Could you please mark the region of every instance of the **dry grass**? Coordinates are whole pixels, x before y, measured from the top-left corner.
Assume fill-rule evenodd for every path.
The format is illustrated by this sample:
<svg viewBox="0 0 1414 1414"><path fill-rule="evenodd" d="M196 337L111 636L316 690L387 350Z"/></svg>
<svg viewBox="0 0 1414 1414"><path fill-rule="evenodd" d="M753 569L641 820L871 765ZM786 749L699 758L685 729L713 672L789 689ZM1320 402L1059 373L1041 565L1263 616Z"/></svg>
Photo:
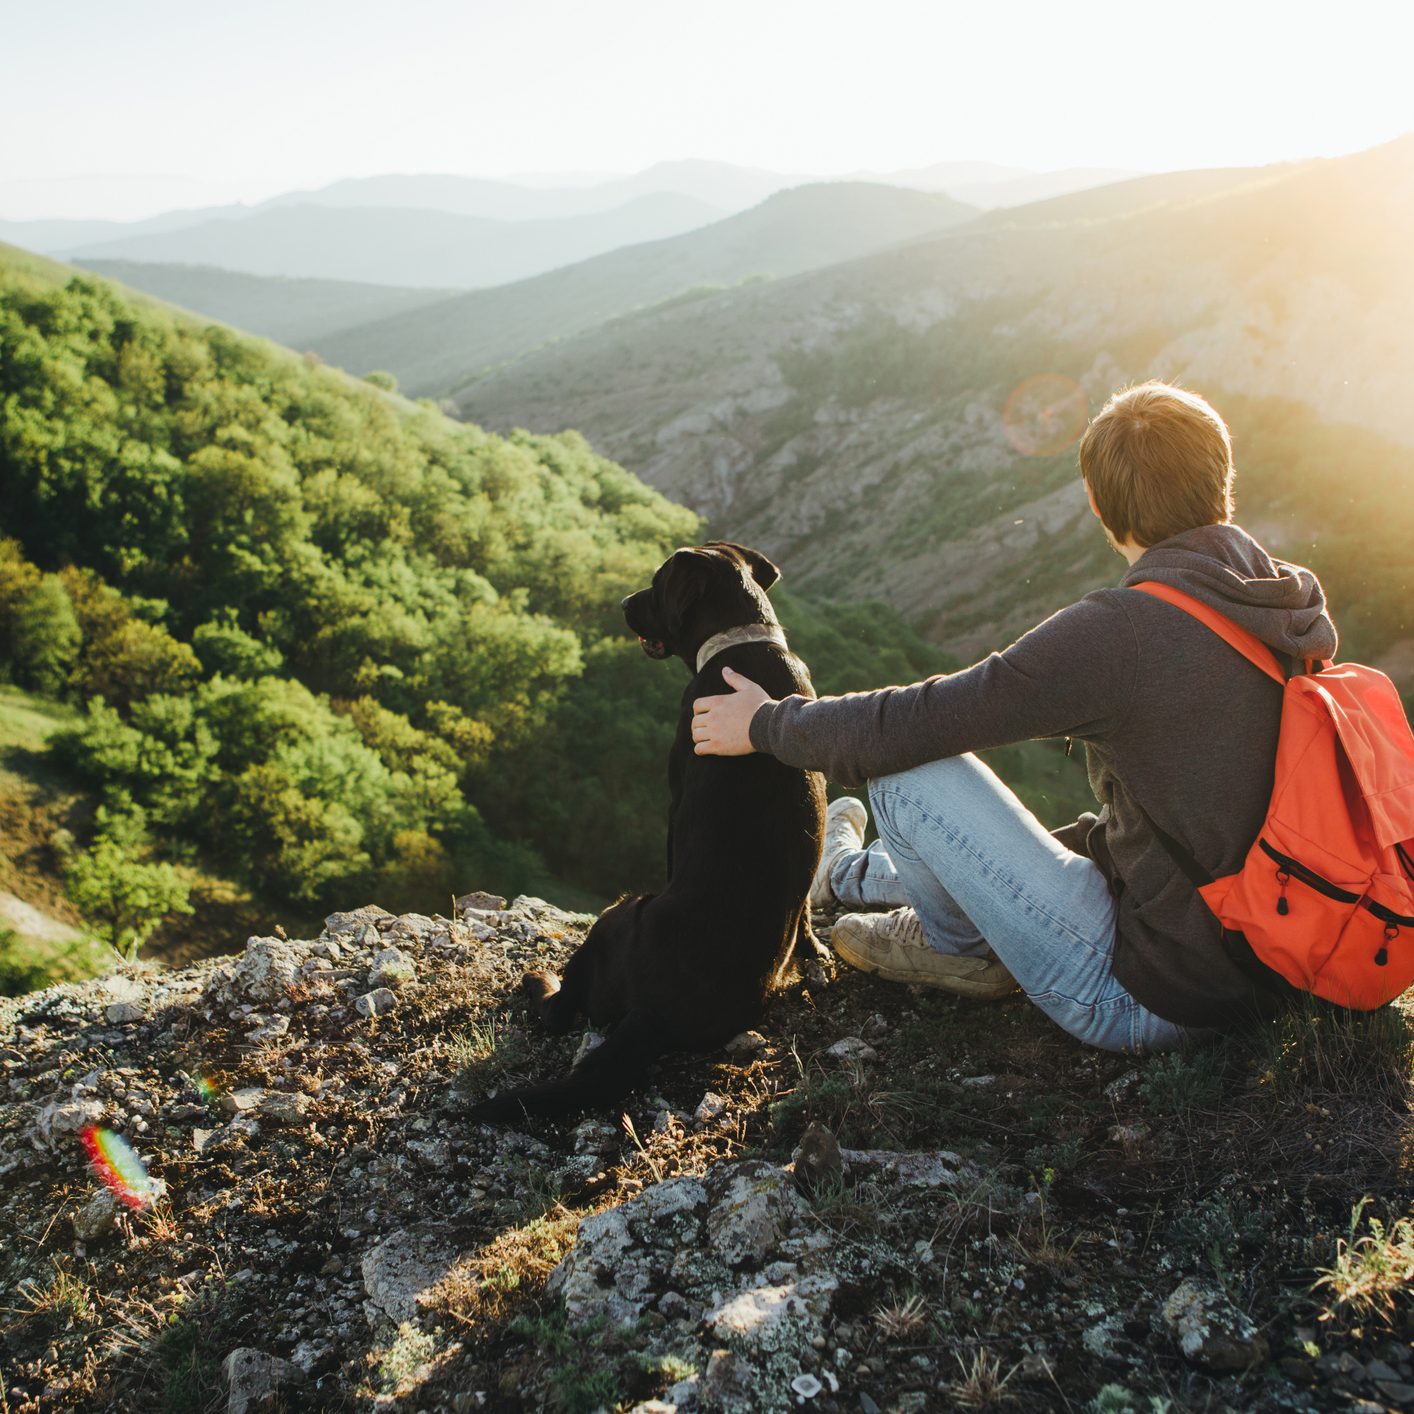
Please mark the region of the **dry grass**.
<svg viewBox="0 0 1414 1414"><path fill-rule="evenodd" d="M873 1315L873 1321L881 1336L887 1341L904 1341L920 1332L928 1322L928 1305L923 1296L916 1292L907 1297L875 1308Z"/></svg>
<svg viewBox="0 0 1414 1414"><path fill-rule="evenodd" d="M1016 1397L1007 1387L1017 1367L1002 1375L1000 1359L984 1348L973 1352L970 1363L959 1353L957 1357L961 1372L960 1378L948 1384L947 1393L956 1405L966 1408L985 1408L1014 1401Z"/></svg>
<svg viewBox="0 0 1414 1414"><path fill-rule="evenodd" d="M550 1214L504 1232L478 1252L462 1260L436 1287L428 1302L431 1308L442 1310L464 1327L486 1327L504 1322L513 1313L517 1292L539 1292L548 1276L572 1245L581 1215L557 1204Z"/></svg>

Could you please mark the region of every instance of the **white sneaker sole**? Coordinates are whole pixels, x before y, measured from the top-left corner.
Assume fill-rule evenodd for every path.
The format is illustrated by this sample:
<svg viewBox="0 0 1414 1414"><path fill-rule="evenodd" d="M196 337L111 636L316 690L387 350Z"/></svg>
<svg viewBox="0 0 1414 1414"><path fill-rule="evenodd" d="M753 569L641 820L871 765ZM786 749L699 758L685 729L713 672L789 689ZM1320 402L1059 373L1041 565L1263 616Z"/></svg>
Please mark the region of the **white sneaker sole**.
<svg viewBox="0 0 1414 1414"><path fill-rule="evenodd" d="M878 975L885 980L928 986L979 1000L1000 1000L1019 990L1014 980L1007 973L1005 980L940 971L934 965L914 968L903 966L884 967L852 949L846 938L836 939L832 934L831 945L838 956L857 970Z"/></svg>

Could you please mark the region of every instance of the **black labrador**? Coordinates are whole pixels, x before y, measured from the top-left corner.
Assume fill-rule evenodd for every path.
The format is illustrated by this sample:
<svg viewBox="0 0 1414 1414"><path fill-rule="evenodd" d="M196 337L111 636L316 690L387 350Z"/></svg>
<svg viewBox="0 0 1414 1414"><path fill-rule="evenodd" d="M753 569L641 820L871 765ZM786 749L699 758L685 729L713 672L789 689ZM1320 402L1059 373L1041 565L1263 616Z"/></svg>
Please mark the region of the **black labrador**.
<svg viewBox="0 0 1414 1414"><path fill-rule="evenodd" d="M667 882L661 893L621 899L599 917L560 978L532 971L522 980L534 1010L551 1033L566 1033L580 1013L612 1032L564 1077L489 1098L471 1109L472 1120L493 1123L532 1114L556 1116L615 1103L644 1078L652 1060L670 1050L710 1051L757 1022L770 993L788 979L797 948L806 964L824 953L810 930L807 896L821 852L825 806L823 778L759 753L740 757L696 756L691 735L695 699L727 691L721 670L727 664L778 697L815 694L805 667L790 651L766 594L780 572L762 553L725 541L678 550L658 568L651 585L623 600L624 617L650 658L680 657L694 674L682 697L676 735L668 760L670 794Z"/></svg>

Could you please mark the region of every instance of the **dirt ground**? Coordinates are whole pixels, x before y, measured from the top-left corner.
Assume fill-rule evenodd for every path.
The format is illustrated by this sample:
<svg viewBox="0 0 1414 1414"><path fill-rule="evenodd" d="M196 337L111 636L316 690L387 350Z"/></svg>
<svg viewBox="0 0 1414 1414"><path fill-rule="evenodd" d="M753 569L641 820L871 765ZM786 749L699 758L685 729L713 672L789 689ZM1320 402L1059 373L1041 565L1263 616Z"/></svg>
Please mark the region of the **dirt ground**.
<svg viewBox="0 0 1414 1414"><path fill-rule="evenodd" d="M530 1022L515 986L526 967L562 964L587 920L524 900L456 920L337 915L317 941L261 944L240 958L53 989L0 1008L0 1226L0 1410L491 1409L763 1408L870 1411L997 1407L1080 1411L1381 1410L1414 1407L1410 1129L1411 1026L1401 1007L1357 1019L1313 1011L1187 1054L1135 1060L1081 1049L1020 998L986 1005L886 983L844 968L778 996L758 1030L727 1053L668 1057L620 1114L494 1130L460 1118L473 1097L568 1067L581 1038L547 1038ZM733 1174L757 1176L790 1211L779 1227L781 1261L705 1269L676 1260L628 1322L588 1319L551 1276L587 1217L644 1212L673 1179L700 1178L710 1196ZM165 1191L133 1209L106 1198L77 1137L86 1122L122 1135ZM800 1318L798 1341L734 1335L712 1300L792 1288L826 1291ZM240 1350L257 1375L258 1395L237 1401L230 1358ZM934 1179L907 1181L895 1155L920 1156ZM834 1142L844 1159L805 1173Z"/></svg>

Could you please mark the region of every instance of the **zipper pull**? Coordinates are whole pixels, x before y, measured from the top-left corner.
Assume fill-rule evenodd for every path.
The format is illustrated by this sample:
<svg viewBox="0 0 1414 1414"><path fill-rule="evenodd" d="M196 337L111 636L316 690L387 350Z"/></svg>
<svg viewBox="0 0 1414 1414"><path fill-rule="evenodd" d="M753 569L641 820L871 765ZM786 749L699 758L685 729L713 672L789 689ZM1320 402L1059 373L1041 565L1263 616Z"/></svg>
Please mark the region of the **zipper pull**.
<svg viewBox="0 0 1414 1414"><path fill-rule="evenodd" d="M1388 945L1399 937L1399 929L1396 925L1390 924L1384 930L1384 943L1374 956L1374 963L1382 967L1388 964Z"/></svg>
<svg viewBox="0 0 1414 1414"><path fill-rule="evenodd" d="M1286 896L1286 890L1290 880L1290 875L1283 868L1277 868L1276 877L1280 887L1280 894L1276 906L1276 910L1279 915L1285 916L1289 914L1290 910L1289 902Z"/></svg>

